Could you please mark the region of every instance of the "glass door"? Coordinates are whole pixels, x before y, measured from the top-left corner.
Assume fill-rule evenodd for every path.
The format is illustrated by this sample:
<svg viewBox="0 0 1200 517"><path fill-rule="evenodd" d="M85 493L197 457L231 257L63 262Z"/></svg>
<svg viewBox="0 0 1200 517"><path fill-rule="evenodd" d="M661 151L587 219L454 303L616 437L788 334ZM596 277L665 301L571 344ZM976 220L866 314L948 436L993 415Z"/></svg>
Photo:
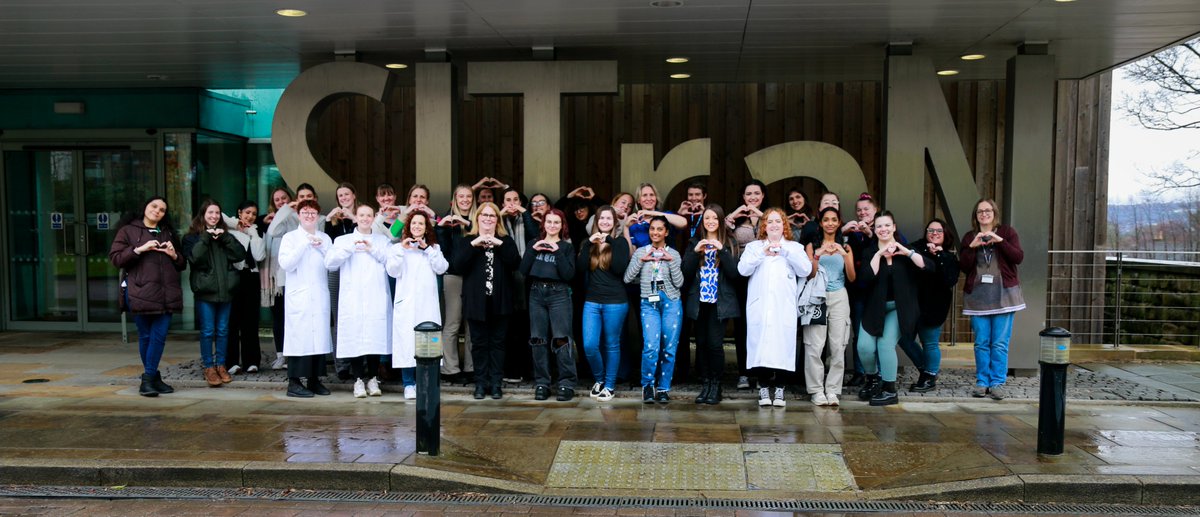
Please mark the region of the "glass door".
<svg viewBox="0 0 1200 517"><path fill-rule="evenodd" d="M95 330L115 330L120 319L118 270L108 262L108 252L119 221L127 214L138 211L145 199L155 192L156 178L152 146L145 144L140 146L37 148L5 148L4 155L8 266L11 296L6 318L8 327L16 329Z"/></svg>

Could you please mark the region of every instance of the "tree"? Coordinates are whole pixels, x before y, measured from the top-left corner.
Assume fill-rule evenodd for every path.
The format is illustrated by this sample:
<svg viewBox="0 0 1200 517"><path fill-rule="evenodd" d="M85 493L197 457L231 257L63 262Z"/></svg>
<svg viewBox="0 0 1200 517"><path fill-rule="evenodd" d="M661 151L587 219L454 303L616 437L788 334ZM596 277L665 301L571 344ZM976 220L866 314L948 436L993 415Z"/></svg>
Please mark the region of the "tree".
<svg viewBox="0 0 1200 517"><path fill-rule="evenodd" d="M1200 37L1172 47L1133 63L1124 69L1127 77L1144 87L1140 93L1131 96L1127 95L1121 100L1120 109L1148 129L1167 131L1200 129ZM1159 192L1167 190L1200 187L1200 168L1195 164L1200 152L1194 152L1187 159L1147 174Z"/></svg>

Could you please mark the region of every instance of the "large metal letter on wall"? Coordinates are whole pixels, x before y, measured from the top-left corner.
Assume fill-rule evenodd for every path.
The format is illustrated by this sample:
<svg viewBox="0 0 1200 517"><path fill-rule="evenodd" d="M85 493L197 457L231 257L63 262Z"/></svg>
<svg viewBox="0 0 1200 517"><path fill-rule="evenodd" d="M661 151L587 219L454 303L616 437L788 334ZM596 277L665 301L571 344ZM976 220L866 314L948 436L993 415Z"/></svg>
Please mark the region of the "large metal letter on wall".
<svg viewBox="0 0 1200 517"><path fill-rule="evenodd" d="M653 144L621 144L620 183L622 191L633 193L636 200L638 186L644 182L652 182L664 198L674 186L691 177L709 175L711 170L711 140L706 138L685 141L672 149L664 155L659 165L655 168Z"/></svg>
<svg viewBox="0 0 1200 517"><path fill-rule="evenodd" d="M561 131L560 105L562 93L615 93L617 89L617 61L540 61L536 62L484 62L468 64L468 94L524 94L524 172L523 190L529 192L546 192L554 196L562 195L561 153L560 149Z"/></svg>
<svg viewBox="0 0 1200 517"><path fill-rule="evenodd" d="M304 181L313 185L320 197L329 200L333 199L337 184L313 157L308 144L308 134L310 123L319 112L319 108L345 95L356 94L365 95L382 103L392 75L384 68L362 63L346 61L320 64L302 72L285 90L279 100L272 123L272 143L273 153L281 175L289 187L294 188Z"/></svg>
<svg viewBox="0 0 1200 517"><path fill-rule="evenodd" d="M752 176L768 185L777 181L794 177L809 177L820 181L828 190L837 194L841 200L855 200L858 194L867 190L866 182L861 168L856 160L842 148L824 142L806 141L792 141L772 146L746 156L744 160ZM847 206L853 205L847 201Z"/></svg>
<svg viewBox="0 0 1200 517"><path fill-rule="evenodd" d="M442 207L449 204L457 170L455 163L455 133L453 129L453 71L451 63L417 63L415 69L416 126L415 145L415 180L417 184L425 184L430 190L429 206Z"/></svg>

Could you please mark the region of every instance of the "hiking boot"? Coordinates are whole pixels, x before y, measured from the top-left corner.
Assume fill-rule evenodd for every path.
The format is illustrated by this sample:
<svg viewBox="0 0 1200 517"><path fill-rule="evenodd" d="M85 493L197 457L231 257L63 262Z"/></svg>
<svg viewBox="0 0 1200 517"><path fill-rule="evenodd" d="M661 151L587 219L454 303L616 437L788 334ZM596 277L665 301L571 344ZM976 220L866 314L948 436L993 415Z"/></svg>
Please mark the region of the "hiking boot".
<svg viewBox="0 0 1200 517"><path fill-rule="evenodd" d="M331 394L331 391L316 378L308 379L307 389L316 395L326 396Z"/></svg>
<svg viewBox="0 0 1200 517"><path fill-rule="evenodd" d="M152 382L154 390L161 394L165 394L174 393L174 388L166 383L162 380L161 372L156 372L153 377Z"/></svg>
<svg viewBox="0 0 1200 517"><path fill-rule="evenodd" d="M154 377L148 374L143 373L141 376L141 382L139 388L139 395L147 397L156 397L159 393L154 387L153 381Z"/></svg>
<svg viewBox="0 0 1200 517"><path fill-rule="evenodd" d="M1005 387L1002 385L998 385L990 388L989 393L992 399L997 401L1004 399L1007 395Z"/></svg>
<svg viewBox="0 0 1200 517"><path fill-rule="evenodd" d="M287 397L310 398L314 397L314 393L303 386L298 378L289 378L289 385L287 391Z"/></svg>
<svg viewBox="0 0 1200 517"><path fill-rule="evenodd" d="M232 378L230 374L223 365L219 365L214 368L216 368L216 372L219 378L222 383L228 383L232 382Z"/></svg>

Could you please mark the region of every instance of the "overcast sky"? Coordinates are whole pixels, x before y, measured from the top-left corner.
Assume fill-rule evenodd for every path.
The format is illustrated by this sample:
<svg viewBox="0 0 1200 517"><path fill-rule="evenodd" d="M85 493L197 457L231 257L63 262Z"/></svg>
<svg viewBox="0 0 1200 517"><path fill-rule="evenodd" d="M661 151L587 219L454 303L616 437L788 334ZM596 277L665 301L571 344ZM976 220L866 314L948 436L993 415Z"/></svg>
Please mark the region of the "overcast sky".
<svg viewBox="0 0 1200 517"><path fill-rule="evenodd" d="M1111 129L1109 175L1109 204L1126 204L1132 195L1146 189L1150 184L1143 174L1172 165L1176 161L1185 160L1196 150L1200 150L1200 130L1157 131L1144 128L1135 120L1128 117L1118 109L1123 97L1135 95L1142 86L1128 80L1124 72L1119 69L1113 73ZM1200 159L1194 159L1190 162L1194 168L1200 168Z"/></svg>

